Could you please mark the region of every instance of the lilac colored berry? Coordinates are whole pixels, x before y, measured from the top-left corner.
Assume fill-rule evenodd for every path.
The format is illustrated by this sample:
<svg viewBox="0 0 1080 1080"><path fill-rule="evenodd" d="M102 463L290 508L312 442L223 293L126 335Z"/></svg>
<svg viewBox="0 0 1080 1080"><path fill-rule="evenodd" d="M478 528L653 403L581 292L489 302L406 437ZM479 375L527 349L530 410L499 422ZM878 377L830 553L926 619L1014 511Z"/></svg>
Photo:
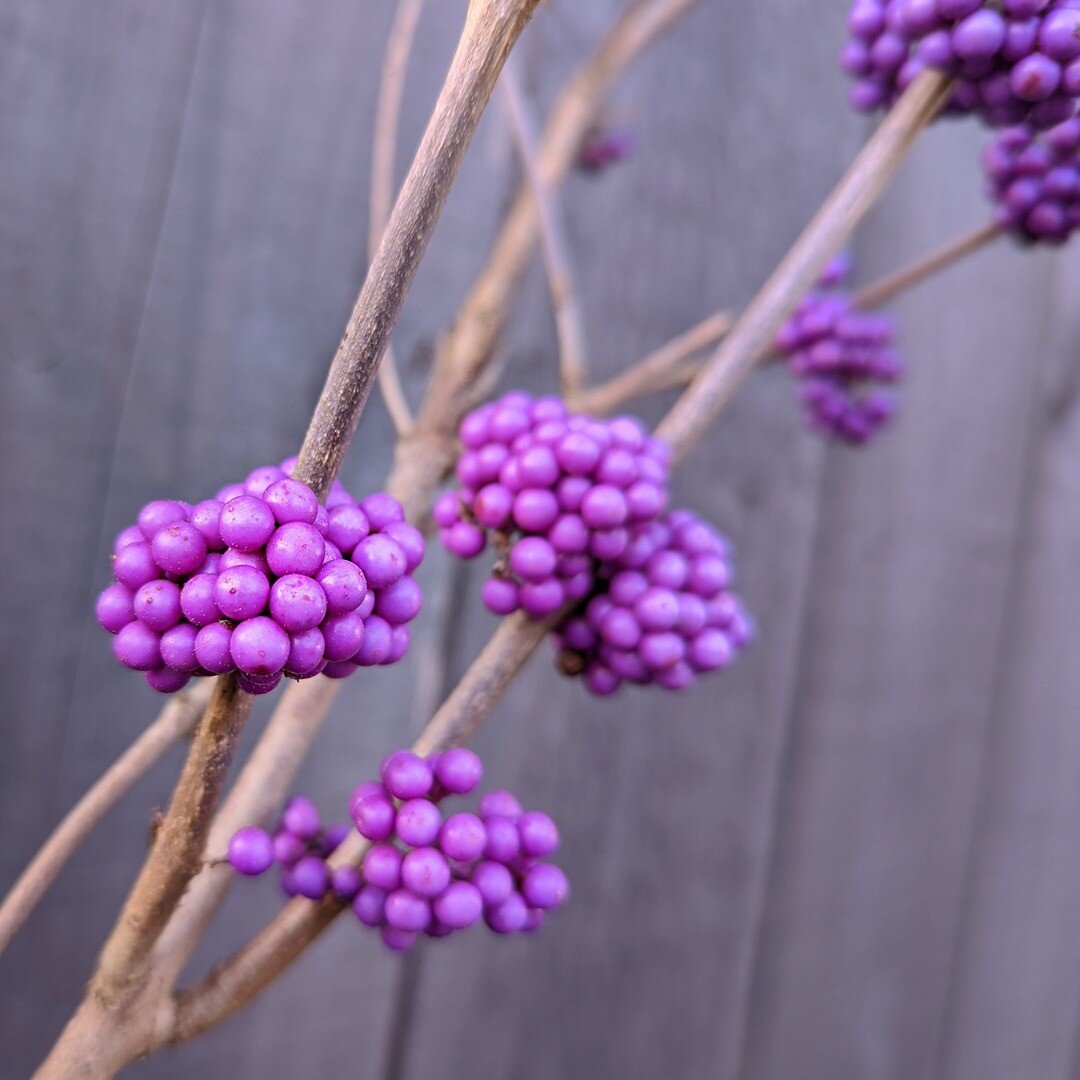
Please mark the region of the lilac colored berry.
<svg viewBox="0 0 1080 1080"><path fill-rule="evenodd" d="M270 835L263 829L253 826L240 828L230 839L228 847L228 861L237 872L246 876L256 876L265 872L274 863L274 846Z"/></svg>

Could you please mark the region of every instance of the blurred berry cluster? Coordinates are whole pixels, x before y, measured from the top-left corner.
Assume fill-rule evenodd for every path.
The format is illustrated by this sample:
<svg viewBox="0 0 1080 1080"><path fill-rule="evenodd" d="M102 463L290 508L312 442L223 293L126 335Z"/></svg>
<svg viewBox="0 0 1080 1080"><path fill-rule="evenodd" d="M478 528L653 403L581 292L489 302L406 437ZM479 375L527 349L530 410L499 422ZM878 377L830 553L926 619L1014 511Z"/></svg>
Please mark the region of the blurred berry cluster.
<svg viewBox="0 0 1080 1080"><path fill-rule="evenodd" d="M903 368L894 346L895 326L888 316L860 311L850 293L840 287L848 273L847 261L839 258L827 268L820 281L822 287L806 296L776 336L776 347L800 385L799 395L809 427L830 437L855 444L865 443L895 413L894 394L874 386L896 382Z"/></svg>
<svg viewBox="0 0 1080 1080"><path fill-rule="evenodd" d="M1073 118L1044 132L1021 126L1005 129L999 133L983 153L983 166L987 181L987 191L996 208L995 220L1000 227L1028 241L1057 245L1066 242L1080 223L1080 118Z"/></svg>

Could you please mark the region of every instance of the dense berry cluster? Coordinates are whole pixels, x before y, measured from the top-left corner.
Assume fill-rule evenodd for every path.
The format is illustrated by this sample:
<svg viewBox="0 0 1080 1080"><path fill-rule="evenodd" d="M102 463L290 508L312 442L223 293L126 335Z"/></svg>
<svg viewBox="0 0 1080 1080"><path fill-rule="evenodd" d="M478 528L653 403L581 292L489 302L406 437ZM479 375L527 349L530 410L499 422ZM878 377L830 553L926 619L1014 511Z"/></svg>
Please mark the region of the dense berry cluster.
<svg viewBox="0 0 1080 1080"><path fill-rule="evenodd" d="M627 128L599 127L590 130L582 141L578 156L578 165L584 172L595 173L602 172L610 166L626 160L633 154L636 142L633 131Z"/></svg>
<svg viewBox="0 0 1080 1080"><path fill-rule="evenodd" d="M800 385L799 395L809 427L831 437L857 444L865 443L895 412L895 399L890 391L870 388L875 384L896 382L903 368L894 346L895 327L889 317L858 310L851 295L839 287L847 271L837 263L820 279L824 288L807 295L776 337L775 345Z"/></svg>
<svg viewBox="0 0 1080 1080"><path fill-rule="evenodd" d="M595 563L616 559L628 545L633 527L656 519L666 506L668 447L648 434L638 420L628 417L601 420L570 413L560 399L514 392L469 414L460 425L460 436L464 449L455 469L462 488L439 497L434 511L442 542L451 553L463 558L477 557L491 540L499 555L492 575L483 588L483 602L493 613L504 615L520 609L533 618L543 618L593 591Z"/></svg>
<svg viewBox="0 0 1080 1080"><path fill-rule="evenodd" d="M228 860L240 874L261 874L277 861L283 865L282 884L287 893L319 900L331 893L349 903L362 924L379 929L385 944L396 951L407 950L422 933L439 938L483 921L497 934L535 931L547 912L565 903L570 890L564 873L547 859L558 847L559 835L553 820L541 812L526 812L508 791L492 791L482 796L477 813L460 812L444 816L439 804L448 796L472 793L482 779L482 763L473 752L457 747L425 760L404 749L388 756L382 764L380 781L361 785L351 797L350 812L359 833L371 843L360 868L341 866L329 870L325 857L340 840L339 831L321 830L318 813L308 799L292 800L275 835L250 826L233 835Z"/></svg>
<svg viewBox="0 0 1080 1080"><path fill-rule="evenodd" d="M995 220L1000 227L1030 241L1063 244L1080 224L1080 118L1073 118L1043 133L1021 126L1002 130L983 153L983 165L987 180L987 193L996 205Z"/></svg>
<svg viewBox="0 0 1080 1080"><path fill-rule="evenodd" d="M590 691L603 696L615 692L623 681L641 685L655 684L668 689L681 689L693 683L698 674L726 667L751 638L751 624L738 598L730 590L732 575L727 541L709 525L688 511L679 509L637 529L624 553L603 568L603 589L595 593L582 609L561 624L556 633L560 667L566 674L581 675Z"/></svg>
<svg viewBox="0 0 1080 1080"><path fill-rule="evenodd" d="M852 36L841 56L842 67L856 79L850 95L854 107L867 112L891 104L922 69L938 69L957 80L948 109L958 113L977 113L995 127L1026 123L1039 128L1050 128L1075 114L1080 93L1080 0L855 0L848 18Z"/></svg>
<svg viewBox="0 0 1080 1080"><path fill-rule="evenodd" d="M242 485L231 485L197 506L175 501L154 501L141 510L137 524L121 531L114 545L113 569L116 580L97 599L97 618L114 637L114 653L125 666L145 672L150 686L167 693L181 688L191 676L238 672L241 687L254 695L271 691L285 674L299 680L320 673L342 678L361 666L393 663L404 655L409 643L408 623L421 610L422 592L411 574L424 557L424 541L419 531L405 522L401 505L385 494L374 494L358 503L336 482L323 508L308 487L287 477L293 462L256 469Z"/></svg>

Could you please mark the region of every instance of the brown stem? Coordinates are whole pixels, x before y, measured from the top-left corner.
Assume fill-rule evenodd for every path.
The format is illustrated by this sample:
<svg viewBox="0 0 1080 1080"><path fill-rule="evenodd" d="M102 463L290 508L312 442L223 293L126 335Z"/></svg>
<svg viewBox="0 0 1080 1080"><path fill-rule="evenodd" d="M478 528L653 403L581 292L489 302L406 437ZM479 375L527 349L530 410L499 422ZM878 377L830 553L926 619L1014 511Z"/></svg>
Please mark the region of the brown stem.
<svg viewBox="0 0 1080 1080"><path fill-rule="evenodd" d="M401 191L346 328L303 443L295 475L323 497L337 473L356 427L405 297L449 193L453 181L506 58L527 23L538 0L470 0L463 33L432 116Z"/></svg>
<svg viewBox="0 0 1080 1080"><path fill-rule="evenodd" d="M503 333L511 301L528 263L537 239L536 201L523 183L507 215L485 266L474 282L449 331L443 335L436 348L433 375L410 436L398 445L398 464L410 514L417 519L431 505L416 493L433 491L452 467L456 451L456 429L461 417L480 400L490 385L490 367ZM552 187L561 183L575 162L582 140L596 120L612 86L645 48L702 0L636 0L628 5L598 49L570 79L551 112L538 155L538 166L545 183Z"/></svg>
<svg viewBox="0 0 1080 1080"><path fill-rule="evenodd" d="M611 379L588 390L581 396L579 404L584 411L596 416L610 414L628 401L673 385L680 385L684 374L683 366L688 359L722 339L731 327L732 317L728 312L722 311L713 314L665 344L628 369Z"/></svg>
<svg viewBox="0 0 1080 1080"><path fill-rule="evenodd" d="M318 678L291 684L278 703L261 737L235 780L211 826L205 848L210 854L225 851L233 832L246 825L264 823L283 804L293 780L341 687L340 681ZM152 977L155 989L167 994L171 990L197 943L224 900L235 877L228 867L205 870L190 886L181 905L160 936L152 956Z"/></svg>
<svg viewBox="0 0 1080 1080"><path fill-rule="evenodd" d="M986 225L953 240L909 265L901 268L858 292L854 299L856 305L867 309L879 307L909 289L976 252L1003 235L999 226L991 222Z"/></svg>
<svg viewBox="0 0 1080 1080"><path fill-rule="evenodd" d="M572 265L564 215L556 189L544 180L538 163L537 128L533 112L525 98L515 65L509 60L500 81L511 129L525 178L534 199L546 274L550 291L558 341L560 383L564 396L573 401L584 386L587 350L583 320Z"/></svg>
<svg viewBox="0 0 1080 1080"><path fill-rule="evenodd" d="M70 858L117 802L174 746L190 735L206 707L213 687L213 680L202 680L189 690L170 699L158 716L84 794L59 823L16 881L0 906L0 954L5 949Z"/></svg>
<svg viewBox="0 0 1080 1080"><path fill-rule="evenodd" d="M318 904L302 900L293 900L257 935L237 953L211 971L203 980L178 995L175 1006L164 1018L171 1027L166 1041L183 1042L216 1024L251 1000L306 949L343 909L341 904L330 898ZM522 667L548 634L554 619L536 623L519 614L505 619L472 666L429 723L413 747L418 754L427 755L468 740L491 712ZM335 853L332 864L358 863L366 849L366 841L353 832Z"/></svg>
<svg viewBox="0 0 1080 1080"><path fill-rule="evenodd" d="M949 78L931 70L918 76L892 108L835 189L702 370L658 427L657 435L669 442L678 461L697 441L749 371L770 352L774 334L801 299L811 289L825 265L837 253L882 192L920 131L939 113L951 88Z"/></svg>
<svg viewBox="0 0 1080 1080"><path fill-rule="evenodd" d="M407 66L424 0L399 0L385 50L375 114L370 189L368 258L374 259L391 210L394 190L394 172L400 116ZM412 425L412 416L405 396L392 346L388 344L378 375L379 386L398 435L406 433Z"/></svg>

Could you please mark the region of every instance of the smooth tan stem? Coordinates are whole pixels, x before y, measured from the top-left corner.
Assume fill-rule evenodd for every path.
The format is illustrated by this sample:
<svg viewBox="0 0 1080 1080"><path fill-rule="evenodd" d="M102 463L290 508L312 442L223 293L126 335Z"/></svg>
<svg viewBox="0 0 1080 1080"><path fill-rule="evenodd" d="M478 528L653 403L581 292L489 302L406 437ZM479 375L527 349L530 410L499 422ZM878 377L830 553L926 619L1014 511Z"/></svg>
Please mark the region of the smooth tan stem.
<svg viewBox="0 0 1080 1080"><path fill-rule="evenodd" d="M857 225L878 199L920 131L938 114L952 89L949 78L929 69L918 76L891 109L832 193L755 298L750 303L714 354L659 426L656 434L671 445L676 460L682 459L706 429L754 365L770 354L773 336L804 295L812 289L825 265L844 245Z"/></svg>
<svg viewBox="0 0 1080 1080"><path fill-rule="evenodd" d="M106 815L120 800L170 749L190 736L209 701L213 685L212 680L201 680L188 690L171 698L158 716L84 794L59 823L16 881L0 905L0 954L5 949L72 856Z"/></svg>
<svg viewBox="0 0 1080 1080"><path fill-rule="evenodd" d="M525 99L516 67L511 60L506 64L500 84L513 137L525 177L535 202L543 258L557 332L560 386L565 397L573 402L584 387L587 350L583 318L571 258L564 213L555 186L547 182L541 173L538 157L537 125L531 108Z"/></svg>
<svg viewBox="0 0 1080 1080"><path fill-rule="evenodd" d="M336 474L352 438L401 308L467 149L507 57L539 0L470 0L463 33L432 116L395 205L336 354L301 449L295 475L323 497Z"/></svg>
<svg viewBox="0 0 1080 1080"><path fill-rule="evenodd" d="M992 222L965 235L952 240L933 252L900 269L859 291L854 299L856 305L866 309L879 307L938 273L980 250L1003 235L999 226Z"/></svg>
<svg viewBox="0 0 1080 1080"><path fill-rule="evenodd" d="M394 188L394 170L407 66L423 6L423 0L399 0L384 55L375 114L370 189L368 257L374 259L392 207ZM404 434L411 428L412 416L404 392L393 348L388 344L378 375L378 382L388 412L399 436Z"/></svg>

